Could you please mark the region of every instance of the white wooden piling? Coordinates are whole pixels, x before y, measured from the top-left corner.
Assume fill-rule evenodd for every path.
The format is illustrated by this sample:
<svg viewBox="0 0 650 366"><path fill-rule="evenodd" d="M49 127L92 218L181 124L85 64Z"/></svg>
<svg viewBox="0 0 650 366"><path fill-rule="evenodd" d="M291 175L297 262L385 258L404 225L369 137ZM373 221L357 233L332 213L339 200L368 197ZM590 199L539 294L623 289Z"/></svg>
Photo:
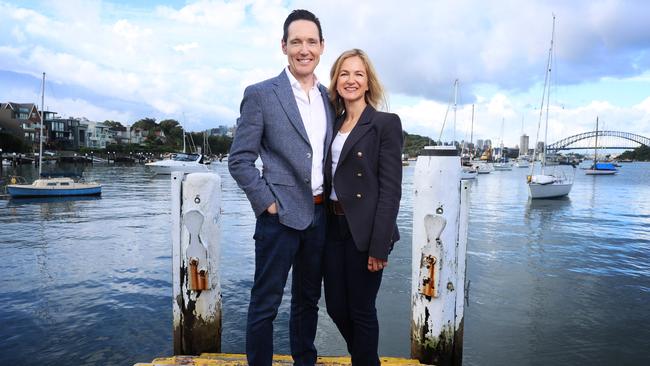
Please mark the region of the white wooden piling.
<svg viewBox="0 0 650 366"><path fill-rule="evenodd" d="M219 270L220 243L221 189L221 180L219 175L211 173L193 173L185 175L181 172L174 172L171 177L172 209L173 279L173 321L174 355L196 355L207 352L221 352L221 292Z"/></svg>
<svg viewBox="0 0 650 366"><path fill-rule="evenodd" d="M417 359L422 363L441 365L460 365L462 361L462 344L465 289L465 280L469 183L460 181L461 168L458 153L454 147L440 147L427 147L417 159L414 176L413 240L412 245L412 312L411 335L411 357Z"/></svg>

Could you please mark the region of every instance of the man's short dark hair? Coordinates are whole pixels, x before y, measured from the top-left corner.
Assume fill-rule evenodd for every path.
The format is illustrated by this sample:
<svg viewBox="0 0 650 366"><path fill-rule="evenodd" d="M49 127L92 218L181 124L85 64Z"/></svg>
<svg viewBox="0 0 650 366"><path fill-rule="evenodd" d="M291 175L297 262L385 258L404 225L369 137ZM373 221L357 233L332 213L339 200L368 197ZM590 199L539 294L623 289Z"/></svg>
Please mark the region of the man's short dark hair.
<svg viewBox="0 0 650 366"><path fill-rule="evenodd" d="M291 12L286 19L284 23L283 30L284 31L282 41L286 43L288 38L288 29L290 24L295 21L300 20L305 20L310 21L316 24L318 31L320 40L322 43L323 39L321 25L319 20L314 14L307 10L301 9L296 9Z"/></svg>

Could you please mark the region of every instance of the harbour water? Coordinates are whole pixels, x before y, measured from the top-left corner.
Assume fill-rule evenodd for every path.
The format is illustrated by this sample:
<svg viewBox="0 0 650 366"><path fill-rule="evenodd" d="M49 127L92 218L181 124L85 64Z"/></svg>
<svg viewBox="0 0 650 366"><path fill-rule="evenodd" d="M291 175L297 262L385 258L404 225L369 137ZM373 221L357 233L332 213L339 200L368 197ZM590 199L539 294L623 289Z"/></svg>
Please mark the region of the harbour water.
<svg viewBox="0 0 650 366"><path fill-rule="evenodd" d="M572 192L567 199L528 201L525 183L526 168L481 175L472 185L468 250L467 279L471 281L465 313L464 365L646 365L650 363L650 168L650 163L626 163L617 176L586 176L578 169ZM66 200L0 200L0 365L129 365L172 354L171 261L169 177L157 177L141 166L95 165L86 169L86 177L103 183L102 198ZM253 270L253 216L248 202L228 174L225 164L216 162L213 168L223 179L222 255L223 327L222 351L244 353L244 324ZM405 167L402 207L398 219L402 238L391 255L378 300L380 323L380 353L387 356L409 357L412 184L413 166ZM345 345L321 305L317 347L322 355L345 355ZM288 353L288 290L275 327L276 353ZM35 175L33 167L22 167L16 172L5 167L3 174Z"/></svg>

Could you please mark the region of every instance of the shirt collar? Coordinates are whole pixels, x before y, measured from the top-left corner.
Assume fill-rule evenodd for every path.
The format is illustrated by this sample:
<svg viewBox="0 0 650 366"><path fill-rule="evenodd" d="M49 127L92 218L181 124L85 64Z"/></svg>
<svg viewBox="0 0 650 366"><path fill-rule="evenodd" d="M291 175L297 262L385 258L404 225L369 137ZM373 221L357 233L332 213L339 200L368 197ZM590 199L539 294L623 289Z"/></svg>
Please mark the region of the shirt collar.
<svg viewBox="0 0 650 366"><path fill-rule="evenodd" d="M288 65L285 69L286 74L289 80L291 86L295 88L301 89L301 87L300 83L293 75L290 71ZM314 82L314 87L319 88L320 84L320 83L315 73L313 75L315 83Z"/></svg>

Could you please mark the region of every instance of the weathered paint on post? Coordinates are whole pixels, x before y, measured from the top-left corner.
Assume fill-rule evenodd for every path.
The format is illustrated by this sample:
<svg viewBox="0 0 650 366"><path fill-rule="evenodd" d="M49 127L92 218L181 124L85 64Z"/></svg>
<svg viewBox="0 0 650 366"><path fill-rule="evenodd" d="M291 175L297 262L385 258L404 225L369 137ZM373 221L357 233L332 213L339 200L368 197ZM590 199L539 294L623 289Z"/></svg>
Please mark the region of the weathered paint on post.
<svg viewBox="0 0 650 366"><path fill-rule="evenodd" d="M467 230L467 197L468 183L461 184L460 173L461 169L459 155L454 147L427 147L417 159L414 176L413 240L412 247L412 313L411 336L411 357L417 359L422 363L441 365L460 365L462 361L462 346ZM432 282L432 291L426 287Z"/></svg>
<svg viewBox="0 0 650 366"><path fill-rule="evenodd" d="M220 242L221 186L220 176L212 173L193 173L185 175L181 172L174 172L171 177L172 185L172 215L173 275L173 323L174 355L196 355L206 352L220 352L221 344L221 293L219 271ZM197 273L190 273L190 267L195 269Z"/></svg>

